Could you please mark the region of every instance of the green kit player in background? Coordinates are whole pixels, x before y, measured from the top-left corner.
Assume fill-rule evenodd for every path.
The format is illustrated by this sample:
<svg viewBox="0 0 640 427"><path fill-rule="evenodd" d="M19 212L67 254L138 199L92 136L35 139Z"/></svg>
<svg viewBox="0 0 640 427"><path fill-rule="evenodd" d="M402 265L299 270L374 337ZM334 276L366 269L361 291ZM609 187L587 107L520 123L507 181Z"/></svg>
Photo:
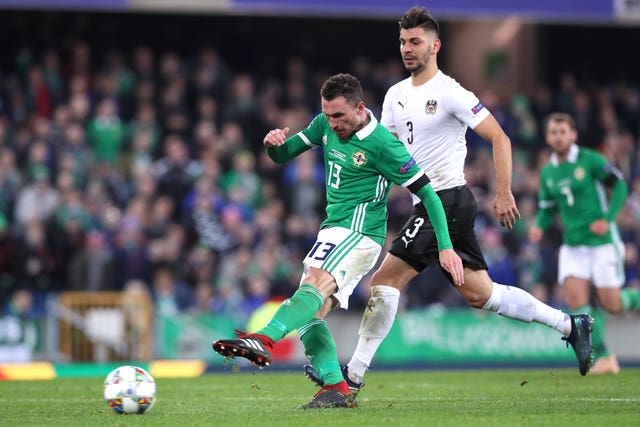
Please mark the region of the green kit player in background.
<svg viewBox="0 0 640 427"><path fill-rule="evenodd" d="M386 234L388 194L392 183L408 188L424 204L437 236L440 264L452 277L454 284L460 286L463 281L463 266L460 258L453 249L442 203L431 186L428 178L400 141L378 122L364 104L362 87L356 78L348 74L339 74L329 78L321 87L322 111L306 129L287 139L288 128L271 130L265 137L263 142L271 159L281 164L312 148L323 148L326 174L327 218L321 225L316 241L304 260L304 271L299 288L293 296L283 302L269 323L255 334L238 333L238 339L219 340L213 343L214 350L225 357L241 356L260 366L269 366L274 343L296 328L313 367L324 376L324 385L311 401L300 408L355 407L357 403L342 375L336 351L336 346L324 320L324 316L337 307L348 308L348 299L363 276L373 268L381 252Z"/></svg>
<svg viewBox="0 0 640 427"><path fill-rule="evenodd" d="M574 120L570 115L563 113L553 113L546 119L546 141L552 150L550 161L540 172L539 207L536 218L536 225L529 230L529 239L534 242L540 242L544 231L550 227L558 211L564 231L558 262L558 283L564 287L565 300L571 312L590 312L595 319L592 337L592 346L596 360L590 372L594 374L603 373L617 373L620 369L615 356L607 350L604 340L604 315L590 305L590 282L595 286L598 300L602 308L611 314L640 308L640 290L621 289L625 281L623 265L624 248L615 223L616 216L622 207L629 191L621 173L600 154L592 150L580 147L576 143L578 136ZM608 201L605 187L611 189Z"/></svg>

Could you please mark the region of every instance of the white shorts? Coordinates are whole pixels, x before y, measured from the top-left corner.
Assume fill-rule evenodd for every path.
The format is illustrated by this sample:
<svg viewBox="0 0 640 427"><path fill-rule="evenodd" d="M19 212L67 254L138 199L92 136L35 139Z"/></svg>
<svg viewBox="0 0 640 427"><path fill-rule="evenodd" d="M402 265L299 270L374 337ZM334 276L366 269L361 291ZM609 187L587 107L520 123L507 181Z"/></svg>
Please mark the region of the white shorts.
<svg viewBox="0 0 640 427"><path fill-rule="evenodd" d="M304 259L304 268L303 279L311 267L320 268L330 273L335 280L338 288L337 292L333 295L339 302L341 308L348 309L348 299L360 281L374 266L382 250L382 246L370 238L351 230L339 227L333 227L320 230L315 243Z"/></svg>
<svg viewBox="0 0 640 427"><path fill-rule="evenodd" d="M624 246L620 245L616 245L612 243L598 246L570 246L562 245L559 254L558 281L561 285L566 277L572 276L590 281L597 287L622 287L625 281L623 261L624 257Z"/></svg>

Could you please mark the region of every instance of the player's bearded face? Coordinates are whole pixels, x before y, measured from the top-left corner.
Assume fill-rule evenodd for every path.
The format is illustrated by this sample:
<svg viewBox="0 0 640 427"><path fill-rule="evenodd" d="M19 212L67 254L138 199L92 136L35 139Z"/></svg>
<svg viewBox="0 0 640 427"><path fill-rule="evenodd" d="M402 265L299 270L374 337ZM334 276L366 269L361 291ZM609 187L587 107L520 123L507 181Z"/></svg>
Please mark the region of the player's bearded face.
<svg viewBox="0 0 640 427"><path fill-rule="evenodd" d="M407 71L414 73L418 73L426 67L432 54L433 46L433 42L432 37L421 28L414 28L410 29L402 29L400 32L400 47L403 63Z"/></svg>
<svg viewBox="0 0 640 427"><path fill-rule="evenodd" d="M365 121L366 115L363 101L355 106L349 103L344 97L341 96L329 101L322 99L322 110L330 124L332 129L340 139L348 139L353 134L362 128L366 123Z"/></svg>
<svg viewBox="0 0 640 427"><path fill-rule="evenodd" d="M548 125L546 133L546 138L547 142L552 149L559 154L562 155L566 154L571 146L577 139L577 134L568 123L560 121L551 121Z"/></svg>

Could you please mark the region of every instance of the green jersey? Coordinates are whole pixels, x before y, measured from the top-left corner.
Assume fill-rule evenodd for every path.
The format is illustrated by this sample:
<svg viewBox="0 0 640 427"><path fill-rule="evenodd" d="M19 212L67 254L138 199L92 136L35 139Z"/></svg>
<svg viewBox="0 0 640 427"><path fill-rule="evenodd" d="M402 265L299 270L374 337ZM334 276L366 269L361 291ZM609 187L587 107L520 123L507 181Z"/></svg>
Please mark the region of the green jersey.
<svg viewBox="0 0 640 427"><path fill-rule="evenodd" d="M391 183L408 186L425 175L401 142L395 137L370 114L370 122L347 140L340 140L332 129L324 114L319 114L307 128L287 140L286 144L280 147L269 149L270 156L291 158L310 148L322 147L324 152L325 178L327 203L326 212L327 218L321 225L321 229L329 227L342 227L364 234L382 245L386 236L387 222L387 202ZM285 149L286 153L275 154Z"/></svg>
<svg viewBox="0 0 640 427"><path fill-rule="evenodd" d="M594 246L612 243L614 239L618 240L617 229L613 221L619 209L611 209L603 183L609 183L617 181L620 177L620 173L600 154L592 150L580 147L574 144L570 149L567 161L560 163L554 153L549 162L540 172L539 209L536 218L536 225L544 230L550 226L555 212L558 211L564 230L563 243L570 246ZM610 223L609 231L600 237L590 231L590 223L600 219L607 219ZM622 202L627 194L622 195Z"/></svg>

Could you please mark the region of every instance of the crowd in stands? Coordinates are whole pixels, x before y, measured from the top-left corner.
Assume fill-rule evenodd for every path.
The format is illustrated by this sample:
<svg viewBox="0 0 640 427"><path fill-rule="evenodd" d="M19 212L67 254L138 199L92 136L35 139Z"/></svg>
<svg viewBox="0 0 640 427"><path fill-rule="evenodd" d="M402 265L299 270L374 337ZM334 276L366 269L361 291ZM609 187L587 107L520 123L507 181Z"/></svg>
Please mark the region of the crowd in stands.
<svg viewBox="0 0 640 427"><path fill-rule="evenodd" d="M310 68L302 57L289 58L283 77L270 76L257 70L233 70L213 45L189 55L176 51L160 51L133 43L130 50L97 51L80 38L66 48L41 50L20 48L11 66L0 71L0 299L5 311L20 310L41 315L43 295L70 290L122 290L142 283L154 298L158 314L169 316L181 312L246 315L270 298L292 294L300 279L302 258L312 245L324 213L324 171L321 152L310 151L285 166L276 165L265 155L261 139L269 128L289 126L294 133L303 128L319 110L319 85L330 73ZM639 287L638 252L640 245L640 89L622 82L596 85L583 85L568 73L559 80L505 100L492 91L475 90L484 105L494 114L511 138L514 149L513 190L523 217L511 232L499 226L491 213L494 178L490 146L470 131L466 177L480 204L476 228L494 280L523 287L555 306L563 306L555 285L555 259L560 233L549 233L540 246L527 242L526 231L536 212L538 171L548 157L542 134L543 118L552 111L569 111L577 120L581 144L599 150L623 172L631 191L618 221L626 247L627 286ZM388 61L375 63L358 56L342 71L356 74L365 86L367 103L378 117L385 90L406 75L393 51ZM464 305L435 269L417 277L402 300L406 309L436 303L452 306ZM407 191L394 187L390 198L389 237L394 235L412 210ZM369 297L366 278L351 303L357 308L364 305Z"/></svg>

